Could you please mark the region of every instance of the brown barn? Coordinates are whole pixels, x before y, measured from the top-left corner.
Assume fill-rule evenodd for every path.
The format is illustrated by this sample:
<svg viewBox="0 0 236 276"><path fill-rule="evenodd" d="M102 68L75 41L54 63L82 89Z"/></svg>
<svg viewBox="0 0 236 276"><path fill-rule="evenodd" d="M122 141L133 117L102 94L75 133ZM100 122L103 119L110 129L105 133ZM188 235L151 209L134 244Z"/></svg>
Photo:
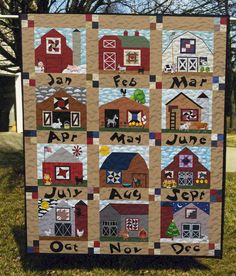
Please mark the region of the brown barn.
<svg viewBox="0 0 236 276"><path fill-rule="evenodd" d="M129 187L144 188L148 187L149 177L149 171L146 163L142 156L138 153L121 152L113 152L106 158L102 165L100 169L100 186L105 187Z"/></svg>
<svg viewBox="0 0 236 276"><path fill-rule="evenodd" d="M202 107L190 98L184 94L180 93L175 97L173 99L166 103L166 128L169 129L180 129L182 124L197 122L201 122L201 117Z"/></svg>
<svg viewBox="0 0 236 276"><path fill-rule="evenodd" d="M190 188L194 186L198 186L199 188L204 187L209 187L210 183L210 174L209 170L202 165L199 161L199 159L192 151L187 148L185 148L177 154L172 162L166 167L161 171L161 181L163 187L173 187Z"/></svg>
<svg viewBox="0 0 236 276"><path fill-rule="evenodd" d="M123 97L102 105L99 108L100 128L135 128L139 127L145 128L149 128L149 108L142 104L130 99L126 97Z"/></svg>
<svg viewBox="0 0 236 276"><path fill-rule="evenodd" d="M47 99L37 104L37 128L43 128L68 129L79 128L86 129L86 105L80 102L71 96L62 89L60 89L55 93Z"/></svg>

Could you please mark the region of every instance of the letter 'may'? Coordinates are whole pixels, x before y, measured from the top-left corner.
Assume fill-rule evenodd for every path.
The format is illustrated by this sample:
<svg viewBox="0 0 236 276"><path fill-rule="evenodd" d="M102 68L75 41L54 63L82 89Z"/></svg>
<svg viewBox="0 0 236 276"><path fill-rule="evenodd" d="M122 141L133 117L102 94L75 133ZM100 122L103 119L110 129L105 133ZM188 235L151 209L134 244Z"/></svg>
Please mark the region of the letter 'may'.
<svg viewBox="0 0 236 276"><path fill-rule="evenodd" d="M223 171L224 139L224 116L226 44L228 17L189 16L74 14L54 14L46 15L29 14L21 16L23 66L22 70L24 101L24 132L27 239L27 253L157 255L222 257L221 228L223 221L222 207L224 200Z"/></svg>

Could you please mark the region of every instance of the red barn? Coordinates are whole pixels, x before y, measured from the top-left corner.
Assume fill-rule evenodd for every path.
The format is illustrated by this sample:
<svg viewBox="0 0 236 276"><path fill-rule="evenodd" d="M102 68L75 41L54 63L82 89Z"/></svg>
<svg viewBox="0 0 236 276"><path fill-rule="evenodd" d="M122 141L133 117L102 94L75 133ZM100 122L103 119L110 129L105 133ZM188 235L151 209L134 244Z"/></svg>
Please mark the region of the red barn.
<svg viewBox="0 0 236 276"><path fill-rule="evenodd" d="M43 176L44 182L46 185L45 180L51 179L51 184L77 184L83 180L83 165L81 161L80 161L76 158L69 152L63 148L61 148L49 157L42 163L43 167Z"/></svg>
<svg viewBox="0 0 236 276"><path fill-rule="evenodd" d="M192 188L196 187L201 188L208 188L210 184L210 171L199 162L198 156L193 153L190 149L185 148L177 154L172 162L161 171L161 178L162 186L169 188L173 187L186 188Z"/></svg>
<svg viewBox="0 0 236 276"><path fill-rule="evenodd" d="M61 33L54 29L51 29L50 31L45 34L41 37L41 43L35 50L35 64L37 67L38 63L38 62L42 62L44 66L44 72L49 73L47 72L54 73L61 73L68 65L72 65L73 63L73 52L71 48L67 46L66 38Z"/></svg>
<svg viewBox="0 0 236 276"><path fill-rule="evenodd" d="M129 35L128 31L124 31L124 36L116 35L104 35L99 41L99 70L109 70L114 71L119 69L119 66L124 67L128 70L135 70L142 69L145 71L149 71L150 67L150 44L147 38L143 36L141 36L137 30L134 35Z"/></svg>

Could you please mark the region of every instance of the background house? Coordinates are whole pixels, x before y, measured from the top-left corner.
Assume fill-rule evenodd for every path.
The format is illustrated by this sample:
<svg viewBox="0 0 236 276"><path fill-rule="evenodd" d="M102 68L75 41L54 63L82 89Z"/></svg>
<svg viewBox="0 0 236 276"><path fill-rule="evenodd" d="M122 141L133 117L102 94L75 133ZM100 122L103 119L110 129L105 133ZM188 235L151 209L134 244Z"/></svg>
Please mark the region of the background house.
<svg viewBox="0 0 236 276"><path fill-rule="evenodd" d="M177 203L169 202L163 202L161 208L161 238L170 238L166 233L167 230L172 221L175 223L180 233L180 235L174 238L181 239L202 239L207 241L208 237L209 219L209 203L185 203L181 202Z"/></svg>
<svg viewBox="0 0 236 276"><path fill-rule="evenodd" d="M194 101L183 93L179 93L178 95L166 103L166 128L169 129L180 129L182 124L190 123L189 129L190 128L191 130L191 123L199 122L203 123L202 120L202 112L203 108L198 103ZM207 98L201 98L201 102L205 102L203 101ZM200 123L199 128L204 127L204 123L202 126Z"/></svg>
<svg viewBox="0 0 236 276"><path fill-rule="evenodd" d="M124 204L110 203L100 211L100 237L119 237L123 231L127 231L127 236L132 238L133 237L139 237L140 232L143 228L148 234L148 204Z"/></svg>
<svg viewBox="0 0 236 276"><path fill-rule="evenodd" d="M126 70L133 70L144 69L144 71L149 71L150 67L150 44L147 38L140 35L138 31L135 32L135 35L129 35L128 31L124 31L124 35L104 35L99 41L99 70L112 70L114 71L119 69L118 66L126 67Z"/></svg>
<svg viewBox="0 0 236 276"><path fill-rule="evenodd" d="M85 202L81 200L74 205L68 201L64 200L60 200L56 206L48 210L44 215L39 218L39 237L47 237L51 238L60 237L78 237L82 240L86 240L88 235L87 214L88 216L87 210L87 206Z"/></svg>
<svg viewBox="0 0 236 276"><path fill-rule="evenodd" d="M48 185L53 184L62 184L75 185L83 182L83 163L72 154L63 148L61 148L47 158L42 163L42 168L43 180L44 184Z"/></svg>
<svg viewBox="0 0 236 276"><path fill-rule="evenodd" d="M186 148L180 151L176 156L175 154L174 160L161 171L161 182L163 187L172 187L191 188L194 186L200 188L204 188L209 187L210 183L210 171L199 162L198 156L193 153L190 149Z"/></svg>
<svg viewBox="0 0 236 276"><path fill-rule="evenodd" d="M62 89L60 89L44 101L37 103L37 127L40 128L61 128L68 129L79 128L86 129L86 105L77 100L67 93Z"/></svg>
<svg viewBox="0 0 236 276"><path fill-rule="evenodd" d="M213 51L208 45L203 38L196 34L188 31L183 33L179 34L172 33L169 37L169 42L165 48L164 48L162 57L164 62L163 63L163 70L165 70L166 65L175 65L177 72L197 72L206 71L213 72Z"/></svg>
<svg viewBox="0 0 236 276"><path fill-rule="evenodd" d="M136 127L143 128L149 128L149 107L143 104L137 102L126 97L121 97L121 98L114 100L111 102L104 104L99 107L100 128L132 128ZM143 120L145 117L145 125Z"/></svg>
<svg viewBox="0 0 236 276"><path fill-rule="evenodd" d="M141 188L148 187L149 179L149 171L146 163L143 157L139 153L119 152L113 152L106 158L101 167L99 172L100 176L100 186L105 187L137 187Z"/></svg>

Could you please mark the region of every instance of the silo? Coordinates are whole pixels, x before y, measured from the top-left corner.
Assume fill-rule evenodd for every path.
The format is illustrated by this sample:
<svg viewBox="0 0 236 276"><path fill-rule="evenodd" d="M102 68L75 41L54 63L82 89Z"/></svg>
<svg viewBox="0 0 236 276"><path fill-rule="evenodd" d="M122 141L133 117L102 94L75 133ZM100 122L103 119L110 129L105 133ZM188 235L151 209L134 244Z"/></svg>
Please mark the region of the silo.
<svg viewBox="0 0 236 276"><path fill-rule="evenodd" d="M74 37L72 37L73 43L73 65L75 65L79 66L80 64L80 57L81 41L81 35L79 30L77 29L76 28L73 32L72 36Z"/></svg>
<svg viewBox="0 0 236 276"><path fill-rule="evenodd" d="M202 107L201 116L201 122L205 122L209 124L209 114L210 116L209 111L210 111L209 104L209 99L207 95L203 92L198 96L197 101L197 103Z"/></svg>

